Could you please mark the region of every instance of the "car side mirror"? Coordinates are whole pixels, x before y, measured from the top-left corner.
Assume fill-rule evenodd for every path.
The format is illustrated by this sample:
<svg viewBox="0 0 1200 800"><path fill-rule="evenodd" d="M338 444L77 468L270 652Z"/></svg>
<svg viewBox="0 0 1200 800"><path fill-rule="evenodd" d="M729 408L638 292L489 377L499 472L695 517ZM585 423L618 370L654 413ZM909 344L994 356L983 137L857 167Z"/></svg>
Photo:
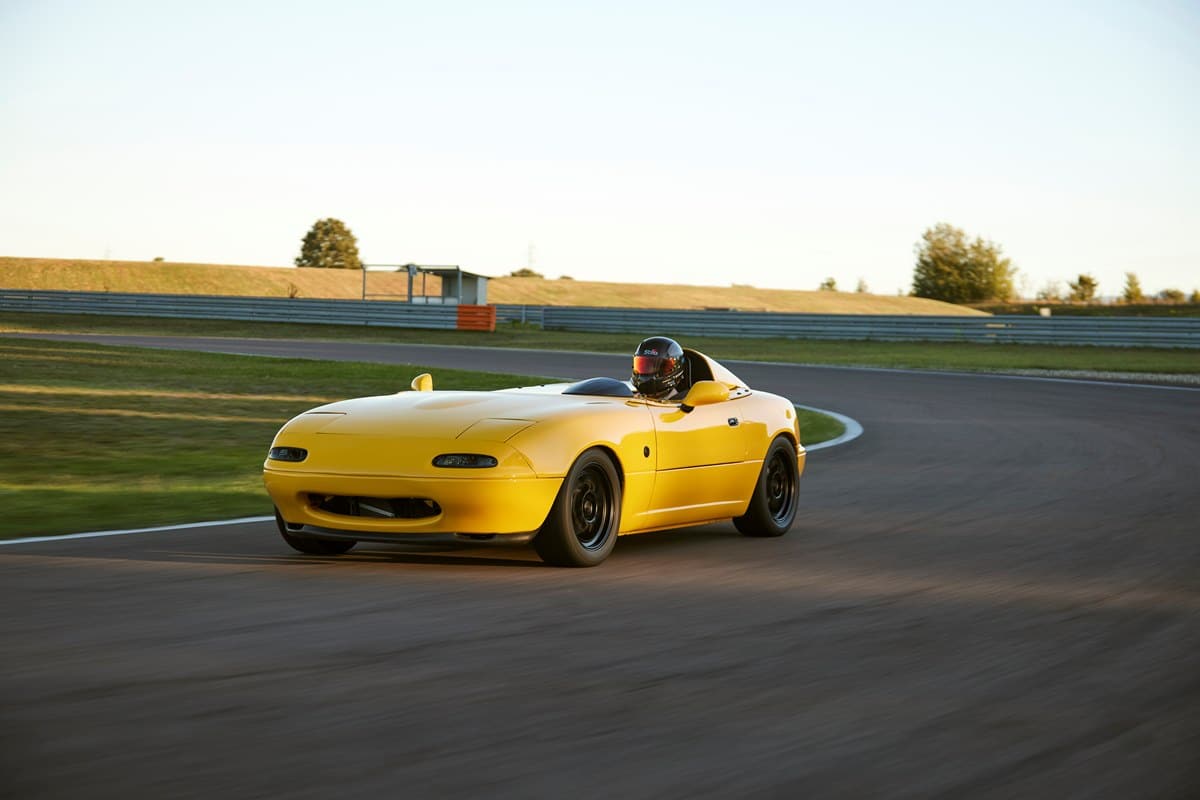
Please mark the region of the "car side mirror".
<svg viewBox="0 0 1200 800"><path fill-rule="evenodd" d="M433 382L432 375L428 373L424 373L415 377L411 382L410 387L413 391L428 392L433 390Z"/></svg>
<svg viewBox="0 0 1200 800"><path fill-rule="evenodd" d="M730 390L725 384L710 380L702 380L695 383L688 392L679 409L685 413L689 413L697 406L713 404L728 400L730 396Z"/></svg>

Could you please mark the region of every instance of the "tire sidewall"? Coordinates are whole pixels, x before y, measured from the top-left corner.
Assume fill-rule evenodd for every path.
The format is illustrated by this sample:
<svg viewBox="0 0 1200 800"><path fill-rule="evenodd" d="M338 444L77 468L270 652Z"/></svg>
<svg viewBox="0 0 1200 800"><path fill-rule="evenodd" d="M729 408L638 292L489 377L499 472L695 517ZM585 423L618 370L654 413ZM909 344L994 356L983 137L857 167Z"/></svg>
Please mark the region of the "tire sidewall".
<svg viewBox="0 0 1200 800"><path fill-rule="evenodd" d="M775 537L784 535L794 522L798 509L798 462L795 446L787 437L779 436L768 447L747 513L736 521L740 531L747 535L763 537ZM779 522L770 514L769 505L768 475L771 462L779 453L783 453L788 468L793 474L790 511L785 522Z"/></svg>
<svg viewBox="0 0 1200 800"><path fill-rule="evenodd" d="M794 522L798 508L798 462L795 446L785 437L777 437L768 450L758 488L761 498L761 504L764 520L779 536L786 533ZM777 452L782 452L792 479L791 484L790 510L785 521L781 523L772 517L768 508L768 478L769 466Z"/></svg>
<svg viewBox="0 0 1200 800"><path fill-rule="evenodd" d="M593 566L605 560L613 550L620 526L621 504L622 500L619 477L611 459L601 450L593 449L584 452L573 464L564 481L551 512L551 518L538 536L551 535L558 539L558 544L572 562L579 566ZM571 495L577 482L587 469L597 465L605 475L612 504L612 517L606 539L597 547L589 549L584 547L576 537L572 518Z"/></svg>

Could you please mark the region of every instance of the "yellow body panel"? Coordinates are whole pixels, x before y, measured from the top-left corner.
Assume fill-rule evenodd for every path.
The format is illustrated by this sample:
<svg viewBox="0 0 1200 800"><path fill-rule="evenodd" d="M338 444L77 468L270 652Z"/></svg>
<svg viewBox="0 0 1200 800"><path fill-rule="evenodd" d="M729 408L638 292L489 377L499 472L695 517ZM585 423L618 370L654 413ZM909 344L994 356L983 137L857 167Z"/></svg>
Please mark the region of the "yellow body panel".
<svg viewBox="0 0 1200 800"><path fill-rule="evenodd" d="M639 398L562 394L565 385L487 392L444 392L428 390L429 380L414 381L416 391L339 402L315 409L290 420L277 434L271 447L304 448L309 456L297 463L269 459L264 466L265 486L284 520L293 524L364 533L527 533L541 527L571 466L583 451L597 446L610 452L622 482L621 534L727 519L746 512L769 443L780 434L797 443L799 432L790 401L770 394L750 391L718 363L705 360L710 375L728 388L728 393L707 390L705 402L685 414L678 405ZM338 514L317 506L329 497L406 498L436 501L438 513L416 519ZM487 469L434 467L437 455L464 453L494 457L496 465ZM797 447L801 473L806 454Z"/></svg>
<svg viewBox="0 0 1200 800"><path fill-rule="evenodd" d="M264 474L267 489L284 519L290 522L338 530L380 533L521 533L536 530L542 524L561 484L561 480L533 477L498 479L387 477L289 472L267 468ZM415 497L435 500L441 509L439 515L417 519L389 519L332 514L318 508L310 501L310 494L376 497Z"/></svg>

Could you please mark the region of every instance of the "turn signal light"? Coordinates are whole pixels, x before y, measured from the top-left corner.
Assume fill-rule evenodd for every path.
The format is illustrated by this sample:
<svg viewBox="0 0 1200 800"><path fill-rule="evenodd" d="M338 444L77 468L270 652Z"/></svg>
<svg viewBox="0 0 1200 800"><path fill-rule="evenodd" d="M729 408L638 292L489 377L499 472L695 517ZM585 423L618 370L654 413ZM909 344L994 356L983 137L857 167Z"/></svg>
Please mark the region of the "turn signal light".
<svg viewBox="0 0 1200 800"><path fill-rule="evenodd" d="M432 463L435 467L450 468L488 468L497 466L498 462L496 458L488 455L463 453L440 454L433 459Z"/></svg>
<svg viewBox="0 0 1200 800"><path fill-rule="evenodd" d="M293 447L272 447L269 451L269 459L288 462L300 462L305 460L308 454L306 449Z"/></svg>

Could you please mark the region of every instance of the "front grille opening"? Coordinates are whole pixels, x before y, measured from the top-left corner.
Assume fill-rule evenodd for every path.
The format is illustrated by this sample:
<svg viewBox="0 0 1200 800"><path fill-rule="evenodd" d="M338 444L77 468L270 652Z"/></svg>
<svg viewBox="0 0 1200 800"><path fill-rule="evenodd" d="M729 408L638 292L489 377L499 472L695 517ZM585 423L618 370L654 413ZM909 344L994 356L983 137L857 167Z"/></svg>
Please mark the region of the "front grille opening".
<svg viewBox="0 0 1200 800"><path fill-rule="evenodd" d="M437 502L431 499L410 497L388 498L310 494L310 503L317 509L333 514L347 516L391 519L418 519L438 516L442 511Z"/></svg>

